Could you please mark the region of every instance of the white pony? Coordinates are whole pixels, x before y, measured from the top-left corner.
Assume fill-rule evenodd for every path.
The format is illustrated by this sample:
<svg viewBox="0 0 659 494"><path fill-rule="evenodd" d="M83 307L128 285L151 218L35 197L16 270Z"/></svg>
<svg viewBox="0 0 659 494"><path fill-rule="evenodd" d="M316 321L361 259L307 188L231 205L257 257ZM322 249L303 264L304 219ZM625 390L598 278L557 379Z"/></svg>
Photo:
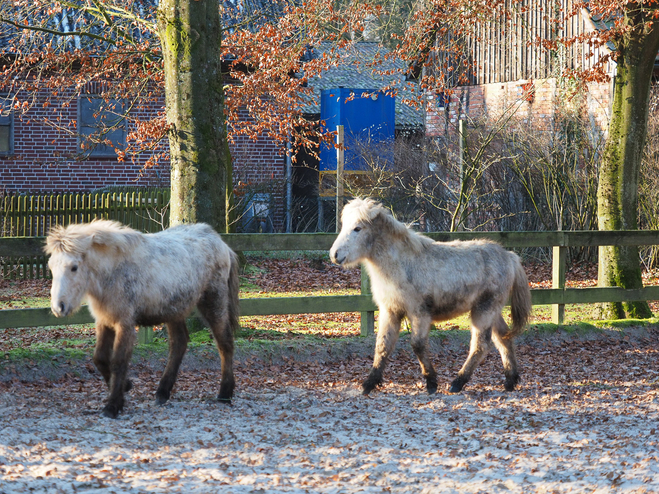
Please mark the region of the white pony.
<svg viewBox="0 0 659 494"><path fill-rule="evenodd" d="M205 224L182 225L154 234L143 234L114 221L98 220L87 224L74 224L67 227L56 226L47 237L45 252L50 255L49 266L53 276L51 295L51 310L59 318L77 311L85 295L96 324L96 344L93 361L109 387L109 399L103 411L104 416L115 418L124 407L124 393L133 387L126 374L135 341L135 326L168 323L169 357L156 394L157 404L164 404L169 399L189 340L185 319L196 306L211 328L222 360L219 401L230 402L234 388L233 361L234 344L233 333L239 326L238 290L239 286L237 257L212 228Z"/></svg>
<svg viewBox="0 0 659 494"><path fill-rule="evenodd" d="M493 342L503 360L506 390L512 391L519 380L513 338L524 330L531 312L531 296L526 275L517 255L490 241L438 242L410 230L381 205L370 199L354 199L345 206L342 215L342 228L330 251L330 258L335 263L348 268L363 263L368 271L372 285L373 298L379 309L379 323L373 367L363 385L363 392L366 396L382 381L383 371L398 339L402 318L407 317L411 324L411 345L419 361L429 395L437 390L437 377L426 351L431 323L447 320L467 312L471 312L472 332L469 356L451 385L450 392L460 392L471 377L474 370L485 357ZM502 309L510 297L513 328L508 327L501 314Z"/></svg>

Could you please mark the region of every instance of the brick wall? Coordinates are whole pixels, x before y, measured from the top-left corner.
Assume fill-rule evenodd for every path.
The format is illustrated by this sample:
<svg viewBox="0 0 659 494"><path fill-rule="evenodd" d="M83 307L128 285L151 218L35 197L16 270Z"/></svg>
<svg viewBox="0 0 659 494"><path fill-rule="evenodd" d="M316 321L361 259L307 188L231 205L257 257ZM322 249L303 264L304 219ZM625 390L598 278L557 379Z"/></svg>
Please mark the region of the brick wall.
<svg viewBox="0 0 659 494"><path fill-rule="evenodd" d="M170 183L169 162L162 162L153 168L145 168L147 161L155 154L167 150L168 146L165 141L160 148L120 162L116 157L108 158L91 157L78 162L73 157L79 149L76 128L78 116L78 101L70 95L63 94L58 104L46 104L46 94L36 96L36 104L24 115L14 115L14 153L10 156L0 156L0 190L28 192L41 191L88 191L110 186L150 186L167 187ZM240 181L242 189L258 187L264 188L273 195L273 218L275 230L280 231L284 224L285 159L275 142L265 136L255 141L240 136L230 145L234 167L234 183ZM164 105L164 98L159 98L151 102L144 103L131 114L142 120L151 119ZM55 118L67 130L59 130L44 121ZM93 94L98 91L98 87L89 87L86 92ZM135 130L129 126L127 132Z"/></svg>
<svg viewBox="0 0 659 494"><path fill-rule="evenodd" d="M440 95L430 93L426 95L427 104L426 117L426 133L430 136L449 136L456 132L459 119L468 118L478 120L484 118L494 122L513 107L518 107L514 120L517 124L532 124L538 131L551 129L558 104L569 105L570 101L565 99L557 88L555 79L520 81L472 86L465 86L456 88L450 98L449 104L442 107ZM591 122L597 126L601 132L606 132L609 120L611 87L609 82L599 84L589 84L585 97L585 107ZM527 97L531 88L533 97Z"/></svg>
<svg viewBox="0 0 659 494"><path fill-rule="evenodd" d="M78 150L78 142L76 131L78 108L77 100L64 93L58 105L46 104L47 98L45 94L37 96L35 104L25 115L13 115L14 153L10 156L0 156L0 187L10 191L86 191L109 186L124 186L128 185L147 186L167 186L169 182L169 173L164 173L165 165L152 170L144 170L145 163L153 153L146 153L133 161L118 162L116 158L91 158L80 161L75 161L74 156ZM162 102L155 102L138 109L139 115L143 119L155 113L157 106L162 107ZM45 119L56 120L65 130L59 129L46 123ZM128 128L128 132L134 129Z"/></svg>
<svg viewBox="0 0 659 494"><path fill-rule="evenodd" d="M275 231L282 231L284 227L285 205L285 191L286 163L285 152L271 139L261 135L257 140L243 135L238 135L230 143L233 165L233 176L236 187L236 200L240 207L244 208L248 206L250 199L254 193L264 193L269 195L271 199L271 214ZM247 111L243 110L240 114L241 119L246 120L250 118Z"/></svg>

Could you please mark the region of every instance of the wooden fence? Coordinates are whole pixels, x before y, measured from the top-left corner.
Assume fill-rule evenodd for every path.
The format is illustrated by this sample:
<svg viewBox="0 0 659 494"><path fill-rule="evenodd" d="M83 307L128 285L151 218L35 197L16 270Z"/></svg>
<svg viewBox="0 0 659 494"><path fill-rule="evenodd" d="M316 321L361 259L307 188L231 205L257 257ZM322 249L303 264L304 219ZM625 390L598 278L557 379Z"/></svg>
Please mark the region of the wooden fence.
<svg viewBox="0 0 659 494"><path fill-rule="evenodd" d="M155 232L163 229L169 222L168 208L170 196L170 189L152 189L151 190L112 192L51 194L37 195L10 195L0 199L0 237L34 237L45 236L52 226L86 222L97 218L112 219L144 232ZM0 255L2 266L2 276L6 279L21 278L25 279L44 278L48 276L45 259L41 252L31 253L23 252L13 256Z"/></svg>
<svg viewBox="0 0 659 494"><path fill-rule="evenodd" d="M659 231L623 231L613 232L591 231L559 232L479 232L437 233L427 234L433 239L442 241L486 238L497 241L509 248L542 247L553 246L553 288L532 290L533 305L553 305L553 322L563 323L564 304L581 304L645 300L659 300L659 286L650 286L635 290L627 290L615 287L605 288L565 288L566 250L571 247L614 245L659 245ZM362 334L373 333L374 312L377 308L372 301L367 277L363 273L361 294L341 296L293 297L251 299L241 299L241 313L246 316L261 315L342 312L360 312L362 316ZM316 234L235 234L223 235L224 239L231 248L237 251L328 251L337 235L320 233ZM56 319L47 308L37 309L9 309L0 311L0 329L7 328L50 326L66 324L81 324L93 322L87 309L65 319ZM41 249L45 239L38 237L21 238L0 238L0 256L36 255Z"/></svg>

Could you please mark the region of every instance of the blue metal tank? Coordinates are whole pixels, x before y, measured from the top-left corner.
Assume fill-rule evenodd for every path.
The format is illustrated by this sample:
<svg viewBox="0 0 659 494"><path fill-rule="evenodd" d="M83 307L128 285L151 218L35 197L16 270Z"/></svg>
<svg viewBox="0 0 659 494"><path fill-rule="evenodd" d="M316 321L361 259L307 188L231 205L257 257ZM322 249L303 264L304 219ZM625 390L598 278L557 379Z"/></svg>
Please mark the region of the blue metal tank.
<svg viewBox="0 0 659 494"><path fill-rule="evenodd" d="M336 88L321 91L321 109L320 118L323 131L335 131L338 125L344 125L345 157L344 171L366 171L370 169L362 156L362 150L369 146L376 151L379 167L386 169L393 164L393 146L395 131L395 97L376 89ZM320 144L320 172L336 171L337 164L336 147Z"/></svg>

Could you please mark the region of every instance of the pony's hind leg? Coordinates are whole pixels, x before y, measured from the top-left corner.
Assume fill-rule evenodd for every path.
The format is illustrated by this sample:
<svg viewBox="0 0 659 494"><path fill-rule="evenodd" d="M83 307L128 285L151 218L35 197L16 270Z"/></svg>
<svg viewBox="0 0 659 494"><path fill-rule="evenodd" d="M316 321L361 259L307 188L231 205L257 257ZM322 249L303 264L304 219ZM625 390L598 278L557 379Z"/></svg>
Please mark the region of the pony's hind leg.
<svg viewBox="0 0 659 494"><path fill-rule="evenodd" d="M364 395L368 395L374 388L382 382L383 372L397 341L399 336L400 326L403 315L395 313L385 309L380 311L373 366L367 378L362 385Z"/></svg>
<svg viewBox="0 0 659 494"><path fill-rule="evenodd" d="M437 377L436 372L429 358L427 349L428 347L428 338L431 322L430 317L418 316L410 317L412 329L411 345L419 361L422 373L426 381L427 389L428 394L434 394L437 389Z"/></svg>
<svg viewBox="0 0 659 494"><path fill-rule="evenodd" d="M505 381L504 386L506 391L513 391L518 383L519 379L515 349L513 338L511 337L509 328L502 316L500 315L495 323L492 338L494 344L500 354L502 359L505 377Z"/></svg>
<svg viewBox="0 0 659 494"><path fill-rule="evenodd" d="M466 383L470 380L475 369L486 357L490 349L492 338L492 324L486 318L478 317L476 319L472 313L472 325L470 347L469 354L458 375L452 382L449 392L453 393L457 393L461 391Z"/></svg>
<svg viewBox="0 0 659 494"><path fill-rule="evenodd" d="M169 347L169 354L167 364L160 381L156 394L156 403L163 406L169 399L178 374L179 368L187 348L188 338L188 333L185 320L170 321L167 323Z"/></svg>
<svg viewBox="0 0 659 494"><path fill-rule="evenodd" d="M218 396L218 401L225 403L230 404L232 399L235 386L235 380L233 370L234 340L233 329L229 319L228 298L211 290L206 293L198 305L199 310L209 324L217 346L221 359L221 377L220 390Z"/></svg>

